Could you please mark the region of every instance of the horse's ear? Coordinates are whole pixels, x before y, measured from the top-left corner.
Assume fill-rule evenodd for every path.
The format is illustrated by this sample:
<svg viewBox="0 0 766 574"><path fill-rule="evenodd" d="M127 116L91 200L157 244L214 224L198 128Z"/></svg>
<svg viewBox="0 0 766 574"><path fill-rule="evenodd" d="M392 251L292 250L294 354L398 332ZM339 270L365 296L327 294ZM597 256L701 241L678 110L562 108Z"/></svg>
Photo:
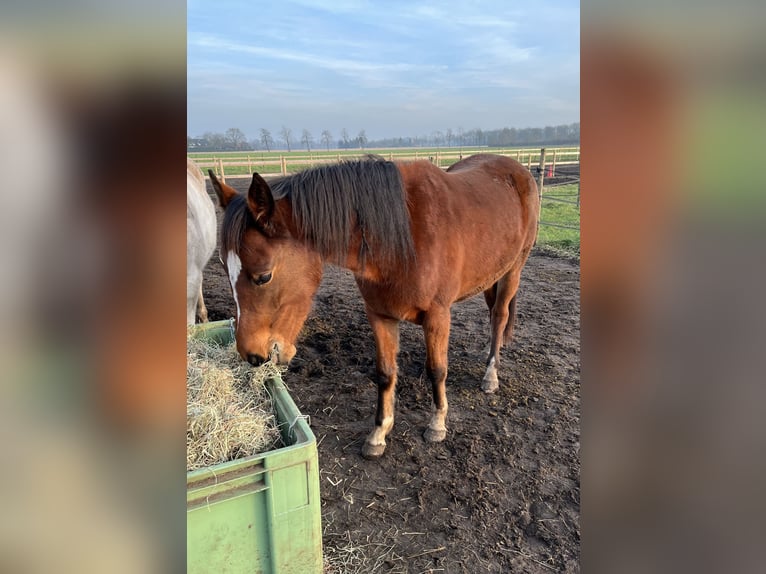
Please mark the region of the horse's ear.
<svg viewBox="0 0 766 574"><path fill-rule="evenodd" d="M232 199L238 194L234 189L224 183L221 183L217 178L212 170L207 170L210 177L213 188L219 200L221 207L225 209Z"/></svg>
<svg viewBox="0 0 766 574"><path fill-rule="evenodd" d="M264 225L269 223L274 211L274 199L270 188L266 181L257 173L253 173L253 178L248 193L248 206L255 219Z"/></svg>

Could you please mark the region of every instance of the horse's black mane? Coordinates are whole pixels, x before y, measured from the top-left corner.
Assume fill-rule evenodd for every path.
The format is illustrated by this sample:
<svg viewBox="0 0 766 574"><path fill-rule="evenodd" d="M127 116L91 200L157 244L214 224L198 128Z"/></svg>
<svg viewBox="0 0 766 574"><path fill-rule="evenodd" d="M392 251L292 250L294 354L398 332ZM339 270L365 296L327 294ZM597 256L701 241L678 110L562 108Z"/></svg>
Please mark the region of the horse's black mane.
<svg viewBox="0 0 766 574"><path fill-rule="evenodd" d="M326 259L342 265L348 252L351 234L356 225L362 232L362 243L359 254L362 264L367 260L386 265L407 265L415 253L411 234L409 212L400 172L394 163L377 156L367 156L363 159L314 167L292 175L273 180L269 182L275 200L289 198L292 206L293 218L304 239ZM258 225L248 209L245 195L234 197L227 208L222 227L222 250L238 252L246 228Z"/></svg>

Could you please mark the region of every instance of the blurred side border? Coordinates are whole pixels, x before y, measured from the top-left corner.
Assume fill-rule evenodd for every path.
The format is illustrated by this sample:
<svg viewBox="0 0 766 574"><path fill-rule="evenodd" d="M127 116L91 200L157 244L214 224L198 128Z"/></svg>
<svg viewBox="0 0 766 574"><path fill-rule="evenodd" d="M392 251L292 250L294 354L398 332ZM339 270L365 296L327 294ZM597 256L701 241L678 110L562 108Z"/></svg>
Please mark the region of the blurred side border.
<svg viewBox="0 0 766 574"><path fill-rule="evenodd" d="M0 294L3 325L0 352L7 377L0 387L0 430L5 452L1 496L5 510L0 521L0 561L7 571L140 572L182 571L185 567L184 437L185 369L183 173L186 99L186 3L175 2L75 4L33 2L0 8L0 141L0 172L4 172L2 238L7 256Z"/></svg>
<svg viewBox="0 0 766 574"><path fill-rule="evenodd" d="M763 567L759 549L763 535L761 486L766 478L766 465L760 455L766 442L762 358L766 313L762 292L765 206L762 163L766 115L765 40L756 23L764 21L764 7L755 3L610 3L582 2L581 88L582 180L582 358L583 414L582 443L583 535L581 568L589 572L712 572L757 571Z"/></svg>

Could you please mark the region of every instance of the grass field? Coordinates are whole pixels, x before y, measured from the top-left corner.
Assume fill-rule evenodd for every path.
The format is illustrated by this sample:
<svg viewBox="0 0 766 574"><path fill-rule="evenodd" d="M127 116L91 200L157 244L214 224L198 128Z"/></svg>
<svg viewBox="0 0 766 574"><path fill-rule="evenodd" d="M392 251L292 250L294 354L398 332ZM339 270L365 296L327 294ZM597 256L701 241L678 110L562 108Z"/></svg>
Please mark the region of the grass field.
<svg viewBox="0 0 766 574"><path fill-rule="evenodd" d="M538 235L537 244L558 251L579 256L580 252L580 208L576 203L579 184L568 185L550 188L544 190L541 210L540 221L559 225L574 226L578 229L569 229L546 225L540 225Z"/></svg>

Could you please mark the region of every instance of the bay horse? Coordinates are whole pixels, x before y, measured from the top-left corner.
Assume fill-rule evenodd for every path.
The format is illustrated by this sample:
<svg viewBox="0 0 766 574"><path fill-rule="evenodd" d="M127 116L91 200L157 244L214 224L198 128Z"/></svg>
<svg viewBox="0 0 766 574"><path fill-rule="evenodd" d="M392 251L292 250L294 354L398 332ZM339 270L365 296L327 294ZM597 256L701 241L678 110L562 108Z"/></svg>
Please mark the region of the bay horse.
<svg viewBox="0 0 766 574"><path fill-rule="evenodd" d="M208 316L202 293L203 270L216 249L217 222L214 202L206 190L206 184L204 176L199 168L192 160L187 158L187 325L194 325L198 308L201 322L207 322Z"/></svg>
<svg viewBox="0 0 766 574"><path fill-rule="evenodd" d="M327 262L352 270L364 302L376 344L378 395L375 424L361 451L366 458L379 458L385 451L386 437L393 427L400 320L421 325L425 335L427 376L432 386L432 413L424 438L433 443L445 439L448 405L445 391L451 304L483 291L490 313L491 338L482 389L489 394L498 389L499 348L512 340L519 277L536 238L539 202L536 183L528 170L512 158L482 153L459 161L445 172L427 161L392 162L376 156L316 167L268 182L255 172L247 195L241 195L208 172L225 214L221 234L221 258L228 274L237 308L236 343L241 358L257 365L268 358L286 364L294 355L297 336L308 315Z"/></svg>

